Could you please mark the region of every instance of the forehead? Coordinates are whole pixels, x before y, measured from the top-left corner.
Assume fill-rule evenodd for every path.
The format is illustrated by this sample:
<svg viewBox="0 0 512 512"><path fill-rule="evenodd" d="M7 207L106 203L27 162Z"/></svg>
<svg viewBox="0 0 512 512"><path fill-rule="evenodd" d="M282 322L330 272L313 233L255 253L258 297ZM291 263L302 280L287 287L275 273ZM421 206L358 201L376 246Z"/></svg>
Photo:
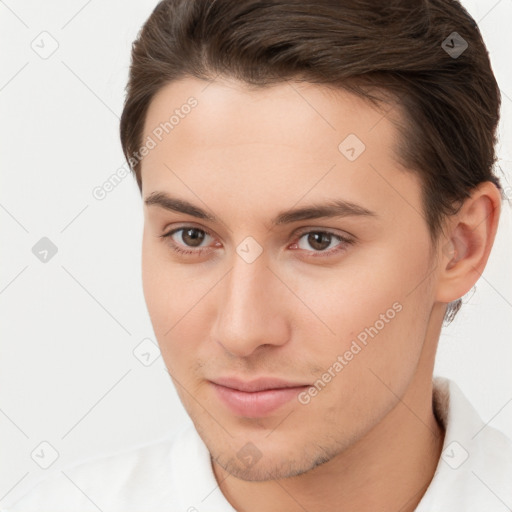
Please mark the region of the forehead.
<svg viewBox="0 0 512 512"><path fill-rule="evenodd" d="M283 202L283 192L291 204L307 194L316 194L315 199L337 190L348 201L374 200L371 210L397 199L397 186L399 195L411 195L409 202L419 199L419 183L415 176L401 167L395 157L398 133L389 113L377 109L364 100L346 91L309 83L285 82L263 88L256 88L225 80L208 83L191 77L164 86L155 96L149 106L144 125L143 140L153 139L155 145L141 163L144 197L155 191L180 189L191 199L197 191L211 195L222 189L224 200L231 194L242 195L247 202L263 197L267 200ZM401 183L389 186L398 179Z"/></svg>
<svg viewBox="0 0 512 512"><path fill-rule="evenodd" d="M344 90L315 84L288 81L265 87L256 87L225 79L209 83L193 78L186 78L167 85L160 89L151 102L145 120L144 135L152 134L163 123L168 122L175 113L168 139L202 146L205 150L214 145L269 144L289 145L309 151L314 150L314 156L318 157L319 149L337 150L337 145L347 130L374 144L380 140L388 147L396 133L391 123L386 122L372 135L372 131L383 119L383 113L361 98ZM187 106L192 101L196 104L192 109ZM387 135L386 140L381 139L385 131ZM320 137L325 142L319 147Z"/></svg>

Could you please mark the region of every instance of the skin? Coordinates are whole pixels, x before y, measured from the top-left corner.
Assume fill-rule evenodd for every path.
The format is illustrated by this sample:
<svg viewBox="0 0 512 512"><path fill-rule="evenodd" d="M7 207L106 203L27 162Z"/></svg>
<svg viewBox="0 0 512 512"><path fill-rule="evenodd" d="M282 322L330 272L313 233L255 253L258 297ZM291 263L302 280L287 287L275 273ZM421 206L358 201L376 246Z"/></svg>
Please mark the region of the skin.
<svg viewBox="0 0 512 512"><path fill-rule="evenodd" d="M480 185L455 216L449 218L437 248L432 246L422 209L419 175L398 165L395 150L398 135L390 114L386 116L352 94L317 85L291 82L257 90L227 79L206 83L190 77L164 86L152 100L145 120L144 139L193 95L199 103L142 161L142 199L158 191L184 199L218 217L218 223L152 205L145 205L142 264L144 293L151 321L165 362L181 400L211 454L213 471L227 500L239 511L414 510L431 481L440 456L444 433L432 411L432 374L436 349L446 305L470 290L485 267L497 228L500 209L499 191L489 182ZM265 417L249 418L233 414L218 398L209 380L233 375L247 381L263 375L313 385L364 330L373 325L397 302L402 308L306 405L294 399ZM281 211L333 199L343 199L373 211L375 215L300 220L288 225L271 226L271 220ZM356 134L367 148L355 161L349 161L337 148L348 134ZM249 236L256 240L263 252L249 264L235 249ZM308 233L324 230L355 241L347 245L334 236L320 246ZM164 234L183 227L195 227L205 238L196 242L182 230L165 239ZM249 464L236 454L249 443L256 462ZM182 255L171 250L172 242L186 250L207 249L202 254ZM322 256L328 250L341 251Z"/></svg>

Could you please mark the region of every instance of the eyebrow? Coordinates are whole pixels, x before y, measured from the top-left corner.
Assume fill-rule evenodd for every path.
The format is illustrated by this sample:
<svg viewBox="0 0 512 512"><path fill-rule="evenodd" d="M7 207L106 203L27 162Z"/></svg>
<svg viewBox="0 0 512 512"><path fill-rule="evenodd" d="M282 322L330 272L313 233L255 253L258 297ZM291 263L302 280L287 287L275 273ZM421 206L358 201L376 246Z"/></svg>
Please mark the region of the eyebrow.
<svg viewBox="0 0 512 512"><path fill-rule="evenodd" d="M309 206L281 211L276 217L271 220L271 224L275 226L306 220L322 218L349 217L349 216L366 217L378 217L377 213L362 206L348 201L337 199L321 204L313 204ZM147 206L156 205L166 210L187 214L202 220L206 220L216 223L220 222L218 218L205 210L183 199L175 198L163 192L153 192L143 201Z"/></svg>

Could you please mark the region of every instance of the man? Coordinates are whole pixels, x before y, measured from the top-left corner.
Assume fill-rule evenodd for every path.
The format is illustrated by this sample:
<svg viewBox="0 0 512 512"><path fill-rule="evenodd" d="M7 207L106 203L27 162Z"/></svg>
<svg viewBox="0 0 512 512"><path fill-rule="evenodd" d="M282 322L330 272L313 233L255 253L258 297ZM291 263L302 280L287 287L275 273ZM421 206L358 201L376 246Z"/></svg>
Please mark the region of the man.
<svg viewBox="0 0 512 512"><path fill-rule="evenodd" d="M437 345L444 318L450 321L485 268L494 240L500 213L500 183L492 172L500 97L477 25L457 1L293 1L165 0L157 5L135 42L121 130L122 147L140 188L144 207L143 283L148 312L169 373L192 422L177 437L83 464L47 480L7 510L198 511L459 511L504 510L512 505L512 442L497 430L485 425L454 382L432 376Z"/></svg>

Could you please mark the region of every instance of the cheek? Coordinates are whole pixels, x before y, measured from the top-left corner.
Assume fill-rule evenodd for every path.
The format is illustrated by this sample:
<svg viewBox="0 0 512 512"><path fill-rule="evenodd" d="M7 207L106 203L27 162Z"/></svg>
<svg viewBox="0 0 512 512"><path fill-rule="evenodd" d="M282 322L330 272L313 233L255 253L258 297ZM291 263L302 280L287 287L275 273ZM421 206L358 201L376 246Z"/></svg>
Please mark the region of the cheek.
<svg viewBox="0 0 512 512"><path fill-rule="evenodd" d="M336 267L320 269L302 267L304 271L288 277L296 294L336 333L353 333L374 322L397 302L404 305L417 300L419 294L415 292L416 287L420 288L429 272L429 263L425 252L419 248L414 254L408 254L396 243L388 243L365 250L356 251Z"/></svg>
<svg viewBox="0 0 512 512"><path fill-rule="evenodd" d="M179 280L163 257L161 245L161 240L154 241L146 233L143 238L142 255L142 282L145 301L154 331L162 352L165 350L166 341L173 333L173 327L178 320L177 313L179 299L183 297L179 284Z"/></svg>
<svg viewBox="0 0 512 512"><path fill-rule="evenodd" d="M161 329L164 318L164 312L169 305L168 302L172 297L168 283L168 277L166 268L158 254L157 242L151 240L149 235L145 231L143 236L142 251L142 281L144 297L151 320L155 329L155 335Z"/></svg>
<svg viewBox="0 0 512 512"><path fill-rule="evenodd" d="M144 235L142 250L142 280L144 296L149 316L165 362L170 371L177 368L180 373L188 372L199 345L206 337L204 330L208 324L204 309L205 299L215 282L206 269L203 273L198 267L197 272L191 273L189 268L184 269L170 260L168 250L161 240L153 241L150 236ZM190 366L186 360L191 360ZM194 273L195 277L191 278Z"/></svg>
<svg viewBox="0 0 512 512"><path fill-rule="evenodd" d="M402 247L397 240L369 251L362 251L352 260L348 260L337 269L331 269L323 275L308 273L297 279L297 294L318 316L319 320L308 315L294 325L304 333L298 336L306 343L310 340L323 339L322 343L315 342L304 348L308 353L309 359L316 362L316 367L328 368L341 355L347 354L350 366L357 367L358 378L373 378L367 367L375 368L375 372L392 380L397 375L407 373L403 368L410 368L412 372L420 355L425 335L433 292L428 276L431 269L425 238L411 242L415 248L411 251L406 242Z"/></svg>
<svg viewBox="0 0 512 512"><path fill-rule="evenodd" d="M331 273L329 279L301 280L301 297L336 334L327 331L317 320L302 321L298 335L302 341L299 359L315 371L315 379L330 382L324 387L319 383L317 398L312 398L306 410L321 423L342 429L355 435L355 426L368 426L396 403L395 395L402 396L413 378L420 359L428 323L429 303L432 299L431 283L423 277L429 272L429 263L425 252L420 249L413 259L398 249L375 251L372 258L353 265L347 265L347 269ZM318 337L319 332L326 333Z"/></svg>

